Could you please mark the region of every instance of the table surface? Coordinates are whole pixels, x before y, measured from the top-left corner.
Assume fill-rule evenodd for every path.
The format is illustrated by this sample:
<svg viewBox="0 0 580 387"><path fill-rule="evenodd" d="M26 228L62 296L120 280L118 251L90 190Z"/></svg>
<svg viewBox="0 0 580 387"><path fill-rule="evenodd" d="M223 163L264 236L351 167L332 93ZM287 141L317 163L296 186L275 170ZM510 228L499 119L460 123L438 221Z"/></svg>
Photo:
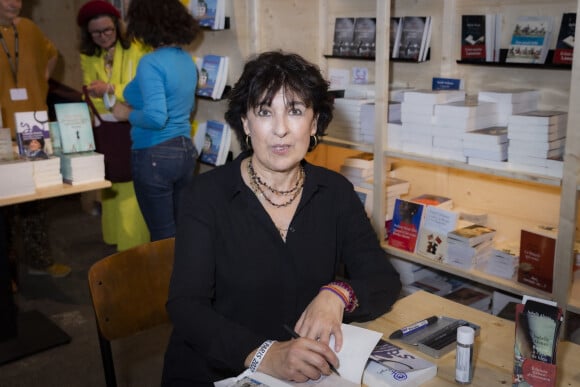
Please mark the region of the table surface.
<svg viewBox="0 0 580 387"><path fill-rule="evenodd" d="M480 334L476 337L475 346L475 362L474 379L471 386L480 386L484 387L504 385L511 385L513 365L515 329L515 323L423 291L419 291L396 302L392 310L375 320L358 325L384 333L383 338L388 340L388 336L395 330L426 318L433 315L450 317L469 321L480 326ZM556 386L580 386L580 345L566 341L561 341L558 345L557 365L558 369ZM455 374L455 351L451 351L438 359L433 358L420 352L413 346L395 340L391 342L436 363L438 367L437 376L421 386L458 386L454 380Z"/></svg>
<svg viewBox="0 0 580 387"><path fill-rule="evenodd" d="M61 184L37 189L35 193L26 195L22 195L4 198L0 198L0 207L15 204L56 197L62 196L106 188L111 187L111 182L106 180L74 185L66 184Z"/></svg>

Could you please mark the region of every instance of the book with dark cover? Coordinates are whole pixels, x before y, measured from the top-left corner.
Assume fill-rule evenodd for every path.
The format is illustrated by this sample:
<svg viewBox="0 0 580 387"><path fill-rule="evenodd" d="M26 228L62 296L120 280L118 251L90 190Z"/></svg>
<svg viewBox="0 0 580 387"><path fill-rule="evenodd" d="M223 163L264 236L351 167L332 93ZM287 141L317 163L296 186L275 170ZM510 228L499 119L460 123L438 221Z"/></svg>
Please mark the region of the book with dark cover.
<svg viewBox="0 0 580 387"><path fill-rule="evenodd" d="M422 204L396 198L392 222L388 241L388 245L414 253L423 217L424 205Z"/></svg>
<svg viewBox="0 0 580 387"><path fill-rule="evenodd" d="M420 17L408 16L402 18L401 23L402 24L400 38L395 44L393 57L397 58L415 60L419 60L419 56L423 39L423 35L426 31L427 17Z"/></svg>
<svg viewBox="0 0 580 387"><path fill-rule="evenodd" d="M398 39L399 40L400 39L401 27L402 29L401 21L402 17L391 17L390 20L390 24L389 47L389 57L393 59L393 54L395 45Z"/></svg>
<svg viewBox="0 0 580 387"><path fill-rule="evenodd" d="M353 55L355 19L350 17L335 18L334 38L332 54L336 56L349 56Z"/></svg>
<svg viewBox="0 0 580 387"><path fill-rule="evenodd" d="M353 43L354 50L353 55L361 57L375 57L376 22L376 18L364 18L360 17L355 20Z"/></svg>
<svg viewBox="0 0 580 387"><path fill-rule="evenodd" d="M519 264L517 278L518 282L548 292L552 292L553 280L553 274L557 233L557 228L549 226L539 226L534 228L526 229L521 229Z"/></svg>
<svg viewBox="0 0 580 387"><path fill-rule="evenodd" d="M576 13L564 13L562 16L560 28L552 62L555 64L572 64L575 39L575 33Z"/></svg>
<svg viewBox="0 0 580 387"><path fill-rule="evenodd" d="M466 61L485 62L486 60L486 44L485 40L486 32L486 15L462 15L461 28L461 59Z"/></svg>

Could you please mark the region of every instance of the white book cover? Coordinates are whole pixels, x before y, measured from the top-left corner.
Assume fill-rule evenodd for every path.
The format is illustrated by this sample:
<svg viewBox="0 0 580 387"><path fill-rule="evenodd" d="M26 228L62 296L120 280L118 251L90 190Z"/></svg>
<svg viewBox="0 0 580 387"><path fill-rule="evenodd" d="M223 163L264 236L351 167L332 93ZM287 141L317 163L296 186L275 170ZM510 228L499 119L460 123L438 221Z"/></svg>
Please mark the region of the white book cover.
<svg viewBox="0 0 580 387"><path fill-rule="evenodd" d="M476 102L463 100L464 101L456 101L443 104L439 104L435 105L434 114L438 116L447 116L455 118L467 118L497 115L497 103L485 101Z"/></svg>
<svg viewBox="0 0 580 387"><path fill-rule="evenodd" d="M519 16L516 20L511 37L506 59L506 63L520 63L541 64L545 63L546 58L551 41L551 35L553 28L553 16Z"/></svg>
<svg viewBox="0 0 580 387"><path fill-rule="evenodd" d="M427 206L422 227L420 229L417 245L415 252L420 255L438 261L443 261L447 251L447 234L456 228L458 219L458 213L444 208L433 206Z"/></svg>
<svg viewBox="0 0 580 387"><path fill-rule="evenodd" d="M87 104L84 102L75 102L73 103L58 103L54 105L60 135L61 151L64 153L71 153L92 151L96 150L91 118Z"/></svg>
<svg viewBox="0 0 580 387"><path fill-rule="evenodd" d="M478 101L488 101L497 102L501 104L509 104L522 103L527 101L531 101L538 103L541 97L540 90L535 89L515 88L496 88L492 89L485 89L478 92Z"/></svg>
<svg viewBox="0 0 580 387"><path fill-rule="evenodd" d="M421 89L419 90L412 90L404 92L404 102L438 104L464 100L465 98L465 90L437 90Z"/></svg>
<svg viewBox="0 0 580 387"><path fill-rule="evenodd" d="M565 125L567 122L568 114L566 111L548 110L533 110L535 111L526 112L513 115L509 117L509 124L534 125Z"/></svg>

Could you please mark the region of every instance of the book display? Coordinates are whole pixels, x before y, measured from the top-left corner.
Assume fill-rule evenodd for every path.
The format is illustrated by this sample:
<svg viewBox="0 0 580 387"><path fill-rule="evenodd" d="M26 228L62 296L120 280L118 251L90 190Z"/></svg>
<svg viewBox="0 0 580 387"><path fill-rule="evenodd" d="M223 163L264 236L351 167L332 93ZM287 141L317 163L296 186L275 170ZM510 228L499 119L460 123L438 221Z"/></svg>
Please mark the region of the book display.
<svg viewBox="0 0 580 387"><path fill-rule="evenodd" d="M59 103L54 106L59 129L61 152L66 154L69 153L95 151L95 142L93 132L91 117L89 112L88 105L84 102L76 103Z"/></svg>
<svg viewBox="0 0 580 387"><path fill-rule="evenodd" d="M216 166L223 165L226 161L228 153L230 149L231 141L231 129L226 123L212 120L210 120L205 123L200 124L201 130L205 135L203 148L201 148L200 161L210 165Z"/></svg>
<svg viewBox="0 0 580 387"><path fill-rule="evenodd" d="M553 21L552 17L533 16L521 16L516 19L506 59L506 63L518 63L541 64L545 63L549 48L553 25Z"/></svg>
<svg viewBox="0 0 580 387"><path fill-rule="evenodd" d="M559 32L552 62L555 64L572 64L575 39L575 33L576 13L564 13L562 16Z"/></svg>
<svg viewBox="0 0 580 387"><path fill-rule="evenodd" d="M221 98L225 89L229 64L229 60L227 56L208 54L196 60L199 74L198 79L198 87L196 93L198 96L210 98L216 100Z"/></svg>
<svg viewBox="0 0 580 387"><path fill-rule="evenodd" d="M21 156L31 159L44 159L53 153L48 122L48 116L47 111L32 111L28 112L16 112L14 121L16 126L18 150Z"/></svg>

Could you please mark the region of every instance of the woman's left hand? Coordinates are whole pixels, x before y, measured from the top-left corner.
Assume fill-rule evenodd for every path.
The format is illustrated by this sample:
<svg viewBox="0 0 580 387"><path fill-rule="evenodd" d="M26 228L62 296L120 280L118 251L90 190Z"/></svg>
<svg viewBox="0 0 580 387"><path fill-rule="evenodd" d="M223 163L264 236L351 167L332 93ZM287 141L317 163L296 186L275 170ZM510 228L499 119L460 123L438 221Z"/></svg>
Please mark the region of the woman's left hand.
<svg viewBox="0 0 580 387"><path fill-rule="evenodd" d="M115 118L120 121L127 121L132 110L130 106L125 103L121 102L116 102L113 106L111 110L112 113Z"/></svg>
<svg viewBox="0 0 580 387"><path fill-rule="evenodd" d="M334 335L335 341L335 346L334 350L337 352L341 350L343 339L341 325L345 306L342 300L336 295L328 291L321 291L310 303L304 311L295 326L295 331L302 337L307 337L329 345L331 335Z"/></svg>

